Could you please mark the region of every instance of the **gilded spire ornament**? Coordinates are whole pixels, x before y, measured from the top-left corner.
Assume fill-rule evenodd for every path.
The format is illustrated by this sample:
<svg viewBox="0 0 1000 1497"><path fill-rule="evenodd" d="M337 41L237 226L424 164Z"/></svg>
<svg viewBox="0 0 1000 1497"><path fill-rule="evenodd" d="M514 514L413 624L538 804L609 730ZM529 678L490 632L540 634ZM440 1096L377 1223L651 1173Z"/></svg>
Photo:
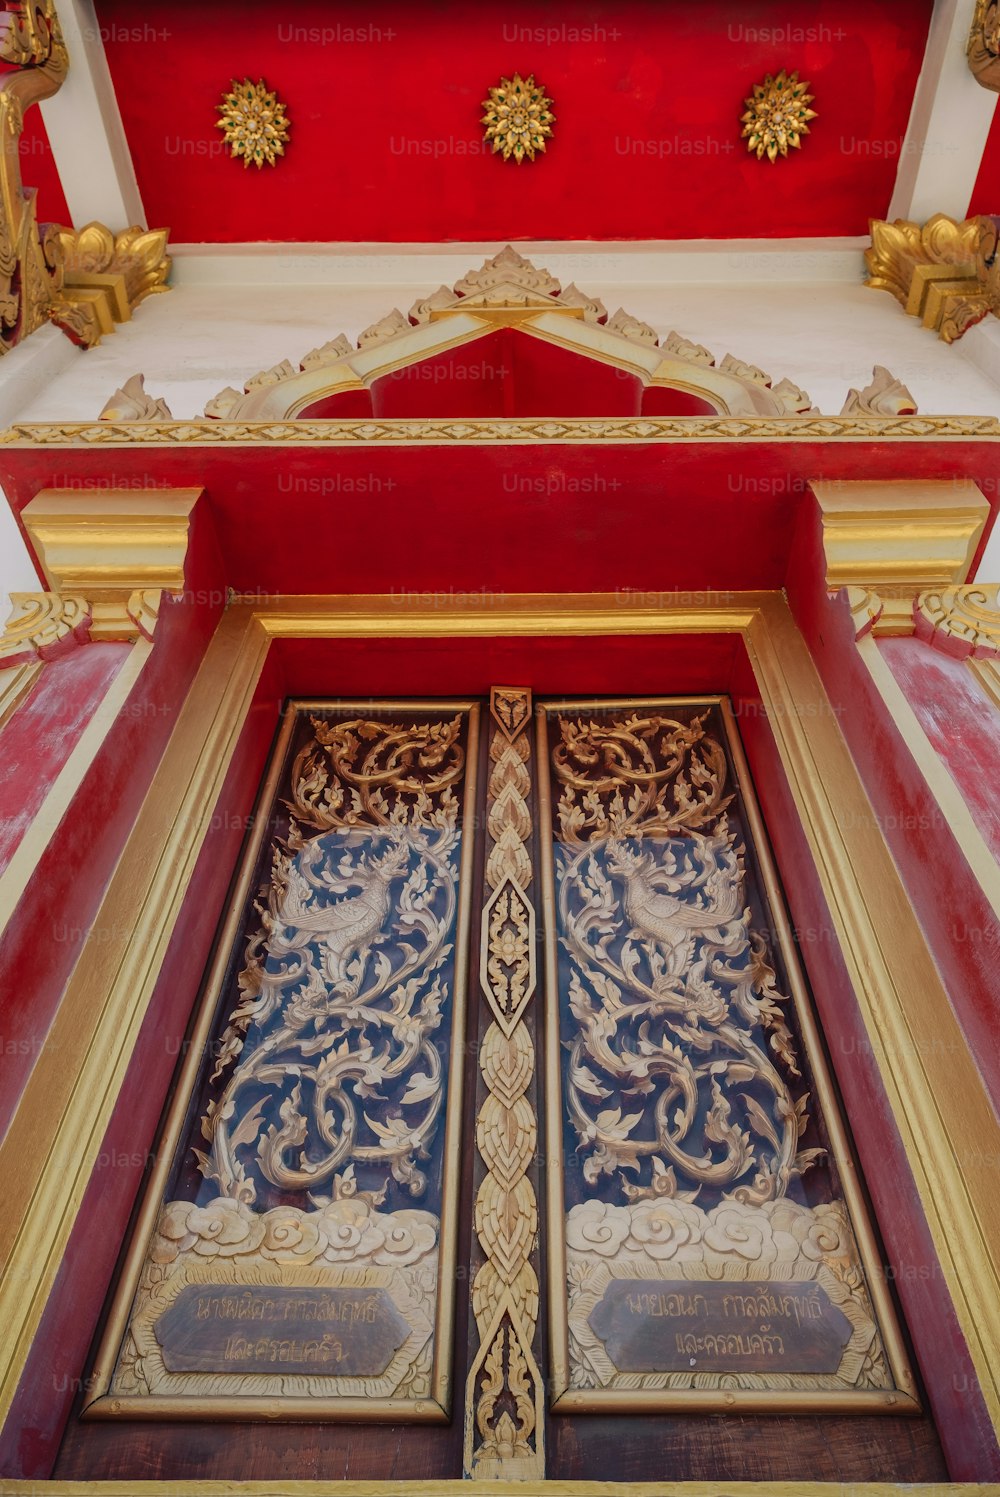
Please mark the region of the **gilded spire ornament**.
<svg viewBox="0 0 1000 1497"><path fill-rule="evenodd" d="M284 146L288 139L289 124L285 112L285 107L260 79L256 84L247 78L240 82L233 80L230 91L224 95L222 104L217 107L221 117L215 126L223 131L233 157L242 157L246 168L252 163L260 169L264 163L274 167L278 156L284 155Z"/></svg>
<svg viewBox="0 0 1000 1497"><path fill-rule="evenodd" d="M526 157L533 161L536 152L545 152L546 140L552 137L552 125L556 119L548 107L552 102L535 82L532 73L525 80L516 72L513 79L502 78L499 84L490 89L488 97L483 102L484 114L481 121L487 127L483 138L492 144L493 153L500 151L505 161L513 157L518 164Z"/></svg>
<svg viewBox="0 0 1000 1497"><path fill-rule="evenodd" d="M802 135L809 133L808 122L818 116L809 106L814 96L808 92L809 84L799 81L797 70L788 75L783 69L775 78L768 73L763 84L754 85L752 96L745 99L746 110L740 118L743 124L742 137L747 139L748 150L755 151L759 160L764 153L773 164L779 155L786 157L790 147L799 149Z"/></svg>

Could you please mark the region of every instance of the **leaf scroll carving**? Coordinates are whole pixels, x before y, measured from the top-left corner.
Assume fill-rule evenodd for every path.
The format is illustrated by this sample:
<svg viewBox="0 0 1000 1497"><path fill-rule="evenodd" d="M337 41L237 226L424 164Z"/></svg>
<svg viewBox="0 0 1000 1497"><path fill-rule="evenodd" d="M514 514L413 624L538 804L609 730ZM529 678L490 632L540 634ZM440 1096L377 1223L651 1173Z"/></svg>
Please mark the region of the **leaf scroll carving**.
<svg viewBox="0 0 1000 1497"><path fill-rule="evenodd" d="M727 813L733 799L724 750L705 726L705 713L685 723L656 713L635 713L598 721L559 716L560 737L551 755L557 785L559 930L568 964L567 993L573 1023L566 1064L566 1096L586 1186L596 1190L605 1176L627 1201L669 1197L706 1204L728 1199L748 1205L778 1199L823 1151L798 1147L809 1120L796 1053L763 936L754 928L745 890L744 852Z"/></svg>
<svg viewBox="0 0 1000 1497"><path fill-rule="evenodd" d="M441 1050L432 1041L449 999L448 968L456 909L459 841L457 785L464 767L460 716L444 721L418 724L312 719L313 735L294 761L288 807L293 816L284 846L275 845L270 883L239 979L240 997L223 1036L213 1077L224 1082L201 1121L209 1151L199 1153L199 1166L221 1195L253 1204L263 1194L306 1192L316 1206L330 1200L316 1191L356 1189L354 1166L383 1177L371 1200L383 1201L390 1177L412 1197L422 1197L428 1181L420 1162L428 1158L444 1103Z"/></svg>

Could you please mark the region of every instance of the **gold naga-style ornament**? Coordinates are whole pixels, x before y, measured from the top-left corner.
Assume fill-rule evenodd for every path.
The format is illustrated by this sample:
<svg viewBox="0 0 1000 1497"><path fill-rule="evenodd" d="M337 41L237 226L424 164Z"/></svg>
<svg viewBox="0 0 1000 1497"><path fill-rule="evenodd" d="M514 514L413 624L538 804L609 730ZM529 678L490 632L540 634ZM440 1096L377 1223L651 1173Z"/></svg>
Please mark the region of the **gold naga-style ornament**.
<svg viewBox="0 0 1000 1497"><path fill-rule="evenodd" d="M484 114L481 121L486 127L484 139L492 143L493 153L500 151L505 161L513 157L518 164L526 157L533 161L536 152L545 152L546 140L552 137L552 128L555 118L549 107L552 101L536 83L532 73L523 80L518 72L512 79L502 78L499 84L490 89L488 97L483 102Z"/></svg>
<svg viewBox="0 0 1000 1497"><path fill-rule="evenodd" d="M222 117L215 126L223 131L233 157L242 157L246 168L252 163L260 169L265 162L274 167L278 156L284 155L284 147L289 138L289 125L284 106L273 91L268 90L262 78L255 84L248 77L241 82L233 80L231 88L217 108Z"/></svg>
<svg viewBox="0 0 1000 1497"><path fill-rule="evenodd" d="M748 150L756 153L758 160L765 154L772 163L780 156L787 157L789 146L799 149L802 135L809 133L808 122L818 116L809 106L814 96L808 92L809 84L799 81L797 70L788 75L783 69L776 77L768 74L762 84L754 85L752 96L745 99L746 110L740 118L743 124L742 137L747 139Z"/></svg>

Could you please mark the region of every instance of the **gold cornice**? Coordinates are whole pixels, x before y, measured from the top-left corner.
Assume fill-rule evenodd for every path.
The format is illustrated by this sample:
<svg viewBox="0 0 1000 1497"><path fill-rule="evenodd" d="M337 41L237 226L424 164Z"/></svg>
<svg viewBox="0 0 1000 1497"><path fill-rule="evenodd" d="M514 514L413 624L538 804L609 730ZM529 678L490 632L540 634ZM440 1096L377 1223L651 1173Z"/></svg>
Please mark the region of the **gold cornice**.
<svg viewBox="0 0 1000 1497"><path fill-rule="evenodd" d="M957 479L949 481L814 481L811 486L821 510L827 588L833 592L845 587L878 594L878 605L866 608L876 633L912 633L914 600L929 589L964 582L990 513L989 503L972 480ZM852 603L852 609L862 606L860 598Z"/></svg>
<svg viewBox="0 0 1000 1497"><path fill-rule="evenodd" d="M0 443L16 450L47 447L87 449L91 447L286 446L431 445L450 446L743 441L790 442L899 440L930 441L983 439L1000 441L1000 419L993 416L848 416L720 417L552 418L474 420L348 420L112 422L19 423L0 433Z"/></svg>
<svg viewBox="0 0 1000 1497"><path fill-rule="evenodd" d="M77 594L87 599L93 616L90 633L93 639L132 639L151 636L159 605L159 591L182 591L191 512L202 491L198 488L118 491L95 498L73 490L42 489L26 506L21 517L49 584L58 595Z"/></svg>

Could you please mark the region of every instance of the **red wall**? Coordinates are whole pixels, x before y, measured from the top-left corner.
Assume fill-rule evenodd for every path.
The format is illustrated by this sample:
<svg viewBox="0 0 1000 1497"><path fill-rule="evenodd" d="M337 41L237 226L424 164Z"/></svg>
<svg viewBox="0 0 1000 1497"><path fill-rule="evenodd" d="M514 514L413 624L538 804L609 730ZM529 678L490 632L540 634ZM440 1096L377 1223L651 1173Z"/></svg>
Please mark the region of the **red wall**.
<svg viewBox="0 0 1000 1497"><path fill-rule="evenodd" d="M728 0L569 0L412 3L306 0L285 8L255 0L218 0L195 11L172 0L98 0L97 13L149 223L170 226L174 242L248 240L445 242L520 239L682 239L865 234L869 218L887 213L927 35L932 0L813 0L806 6L771 0L736 7ZM515 71L532 72L554 102L555 134L545 155L520 165L491 154L479 122L488 88ZM745 99L766 74L794 68L811 84L817 116L801 149L775 164L750 156L740 133ZM290 142L275 167L247 168L225 150L216 110L231 80L263 78L287 106Z"/></svg>

